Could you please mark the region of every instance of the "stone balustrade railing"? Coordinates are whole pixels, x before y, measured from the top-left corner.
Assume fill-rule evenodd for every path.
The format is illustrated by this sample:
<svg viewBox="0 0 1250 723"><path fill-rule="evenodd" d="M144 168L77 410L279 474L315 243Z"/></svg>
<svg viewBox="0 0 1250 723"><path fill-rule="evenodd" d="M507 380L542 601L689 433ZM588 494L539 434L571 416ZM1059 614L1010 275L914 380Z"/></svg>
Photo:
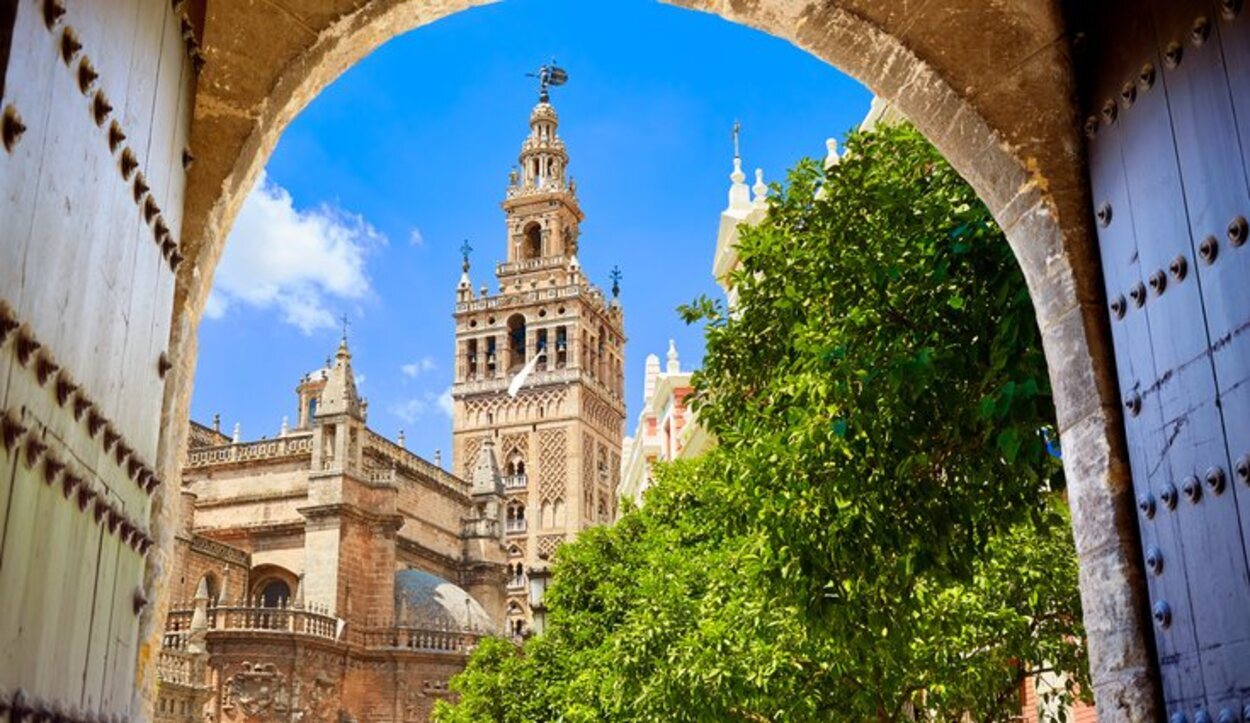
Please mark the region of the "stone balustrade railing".
<svg viewBox="0 0 1250 723"><path fill-rule="evenodd" d="M568 258L562 255L516 261L509 263L497 263L497 275L562 268L568 265Z"/></svg>
<svg viewBox="0 0 1250 723"><path fill-rule="evenodd" d="M180 650L165 648L160 651L157 661L157 676L162 685L176 685L188 687L201 687L207 685L206 672L206 658L203 654L197 655Z"/></svg>
<svg viewBox="0 0 1250 723"><path fill-rule="evenodd" d="M528 486L528 478L526 474L511 475L503 476L502 481L505 489L511 490L526 489Z"/></svg>
<svg viewBox="0 0 1250 723"><path fill-rule="evenodd" d="M319 608L287 607L266 607L259 605L218 605L207 608L207 628L209 632L236 631L286 633L302 636L333 640L339 637L339 619ZM167 646L172 643L178 645L173 638L183 636L190 628L193 610L183 608L171 610L167 617L165 638Z"/></svg>
<svg viewBox="0 0 1250 723"><path fill-rule="evenodd" d="M481 638L480 634L464 631L451 631L437 630L415 627L398 626L382 628L367 628L357 632L354 636L363 647L370 650L400 650L467 655Z"/></svg>
<svg viewBox="0 0 1250 723"><path fill-rule="evenodd" d="M358 627L347 623L321 609L311 610L298 607L267 607L256 605L219 605L207 608L207 634L211 639L227 633L245 633L249 635L283 634L339 642L372 650L414 651L440 653L467 654L486 633L482 631L390 624L370 624ZM197 671L184 665L183 661L195 659L186 650L193 609L180 608L169 611L166 621L166 631L163 637L162 661L168 657L171 678L161 680L193 679Z"/></svg>
<svg viewBox="0 0 1250 723"><path fill-rule="evenodd" d="M456 312L477 311L492 309L501 309L530 304L541 301L577 297L587 292L578 284L561 287L541 289L518 293L505 294L497 296L477 299L472 301L456 303Z"/></svg>
<svg viewBox="0 0 1250 723"><path fill-rule="evenodd" d="M459 493L467 495L471 489L469 484L447 471L425 460L401 446L370 430L366 430L365 445L397 467L410 469L415 473L430 479Z"/></svg>
<svg viewBox="0 0 1250 723"><path fill-rule="evenodd" d="M313 440L310 432L292 434L272 439L235 443L195 449L189 452L185 468L193 468L219 464L223 464L306 455L311 453Z"/></svg>

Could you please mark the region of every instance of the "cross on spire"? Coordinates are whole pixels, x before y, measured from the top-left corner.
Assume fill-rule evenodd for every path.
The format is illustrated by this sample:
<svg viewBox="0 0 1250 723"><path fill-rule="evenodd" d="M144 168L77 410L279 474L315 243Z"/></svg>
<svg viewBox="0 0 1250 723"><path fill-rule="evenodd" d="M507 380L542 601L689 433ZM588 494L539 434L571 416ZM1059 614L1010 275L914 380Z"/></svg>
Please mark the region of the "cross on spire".
<svg viewBox="0 0 1250 723"><path fill-rule="evenodd" d="M620 282L622 278L622 273L618 265L613 267L610 273L610 278L613 282L612 291L614 298L619 298L620 292Z"/></svg>
<svg viewBox="0 0 1250 723"><path fill-rule="evenodd" d="M346 343L348 336L349 319L347 314L345 313L339 318L342 323L342 341Z"/></svg>
<svg viewBox="0 0 1250 723"><path fill-rule="evenodd" d="M466 274L469 270L470 266L469 258L473 248L467 239L465 239L462 244L460 249L463 257L462 269Z"/></svg>

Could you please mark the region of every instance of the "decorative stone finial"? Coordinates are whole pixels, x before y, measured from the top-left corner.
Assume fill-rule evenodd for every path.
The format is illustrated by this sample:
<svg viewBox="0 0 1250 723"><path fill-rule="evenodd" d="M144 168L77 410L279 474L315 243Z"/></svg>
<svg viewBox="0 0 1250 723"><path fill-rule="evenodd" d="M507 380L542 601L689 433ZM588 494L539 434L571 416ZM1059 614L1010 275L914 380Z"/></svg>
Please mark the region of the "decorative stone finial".
<svg viewBox="0 0 1250 723"><path fill-rule="evenodd" d="M619 266L614 266L610 273L610 277L613 283L612 288L612 293L614 298L619 298L620 292L620 282L622 278L622 273Z"/></svg>
<svg viewBox="0 0 1250 723"><path fill-rule="evenodd" d="M833 137L826 139L826 156L824 162L824 168L827 170L838 163L840 159L837 148L837 140Z"/></svg>
<svg viewBox="0 0 1250 723"><path fill-rule="evenodd" d="M769 190L763 179L763 170L758 167L755 171L755 183L752 189L754 194L753 207L757 209L763 209L767 208L767 198Z"/></svg>
<svg viewBox="0 0 1250 723"><path fill-rule="evenodd" d="M280 430L280 436L286 437L288 433L289 429L289 425L288 418L285 414L282 419Z"/></svg>
<svg viewBox="0 0 1250 723"><path fill-rule="evenodd" d="M212 427L214 432L220 433L220 413L214 413L213 418Z"/></svg>
<svg viewBox="0 0 1250 723"><path fill-rule="evenodd" d="M400 447L406 448L406 439L404 430L400 428L397 438L397 442Z"/></svg>
<svg viewBox="0 0 1250 723"><path fill-rule="evenodd" d="M234 426L232 437L232 442L237 445L241 439L241 424L237 422Z"/></svg>
<svg viewBox="0 0 1250 723"><path fill-rule="evenodd" d="M745 183L746 176L742 170L741 158L735 157L733 161L733 171L730 176L732 184L729 193L729 210L744 210L750 207L749 189Z"/></svg>
<svg viewBox="0 0 1250 723"><path fill-rule="evenodd" d="M441 469L442 467L442 458L440 449L435 449L433 456L433 462L435 466Z"/></svg>
<svg viewBox="0 0 1250 723"><path fill-rule="evenodd" d="M666 358L667 364L666 373L671 374L676 374L680 372L679 356L673 339L670 339Z"/></svg>

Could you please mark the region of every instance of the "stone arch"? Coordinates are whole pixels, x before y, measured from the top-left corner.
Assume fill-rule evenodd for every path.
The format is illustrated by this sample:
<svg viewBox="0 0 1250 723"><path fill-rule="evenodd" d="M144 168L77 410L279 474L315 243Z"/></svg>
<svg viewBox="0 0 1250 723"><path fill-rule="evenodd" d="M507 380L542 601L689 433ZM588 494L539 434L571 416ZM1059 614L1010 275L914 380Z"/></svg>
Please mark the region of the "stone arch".
<svg viewBox="0 0 1250 723"><path fill-rule="evenodd" d="M254 567L249 574L249 583L246 603L250 605L257 601L263 601L257 604L273 607L279 606L272 603L284 598L288 605L293 603L298 593L299 581L299 576L287 569L276 565L268 564L264 564Z"/></svg>
<svg viewBox="0 0 1250 723"><path fill-rule="evenodd" d="M779 37L854 76L909 117L976 189L1003 228L1022 267L1035 306L1054 389L1081 570L1095 692L1129 720L1155 717L1149 647L1141 617L1146 596L1136 552L1136 532L1120 414L1095 249L1091 241L1088 196L1064 20L1057 0L1007 0L997 3L930 3L914 8L880 0L672 0L673 4L706 11ZM321 90L360 59L394 36L481 3L477 0L428 3L417 0L375 0L310 24L293 13L273 20L276 51L259 60L242 48L214 49L213 39L251 37L237 29L270 21L250 10L209 15L220 26L205 34L208 61L196 92L192 148L199 158L188 177L182 234L185 263L177 270L170 347L174 368L165 389L160 464L167 478L176 479L184 454L199 323L228 229L286 126ZM168 502L155 511L154 532L168 546L177 513ZM146 575L151 590L159 576L155 564ZM155 628L148 612L146 630Z"/></svg>

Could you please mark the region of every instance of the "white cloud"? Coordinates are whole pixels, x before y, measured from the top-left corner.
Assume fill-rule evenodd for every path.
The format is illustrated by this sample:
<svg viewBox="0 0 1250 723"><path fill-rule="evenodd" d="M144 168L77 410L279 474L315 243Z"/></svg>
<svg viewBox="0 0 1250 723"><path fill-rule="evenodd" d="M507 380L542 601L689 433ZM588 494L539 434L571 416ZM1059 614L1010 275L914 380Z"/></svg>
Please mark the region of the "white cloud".
<svg viewBox="0 0 1250 723"><path fill-rule="evenodd" d="M392 405L389 410L393 415L409 425L415 424L425 416L429 409L429 403L427 399L421 398L411 398Z"/></svg>
<svg viewBox="0 0 1250 723"><path fill-rule="evenodd" d="M309 334L319 329L336 327L335 314L330 307L365 298L372 291L365 269L365 257L374 247L385 244L385 238L360 216L326 205L311 209L296 209L289 193L262 175L240 211L224 251L204 314L211 318L222 318L235 303L263 309L277 308L283 320Z"/></svg>
<svg viewBox="0 0 1250 723"><path fill-rule="evenodd" d="M415 362L402 365L401 370L406 377L415 378L421 374L436 369L437 365L435 360L431 356L426 356Z"/></svg>
<svg viewBox="0 0 1250 723"><path fill-rule="evenodd" d="M425 242L423 235L420 229L416 227L413 227L410 233L409 242L412 246L419 247L423 247Z"/></svg>
<svg viewBox="0 0 1250 723"><path fill-rule="evenodd" d="M355 374L355 384L359 387L364 385L366 381L366 375L362 373Z"/></svg>
<svg viewBox="0 0 1250 723"><path fill-rule="evenodd" d="M427 391L420 395L401 400L393 404L388 408L391 414L408 425L414 425L434 412L441 412L451 418L453 411L453 404L451 387L447 387L441 394L435 395L432 391Z"/></svg>

